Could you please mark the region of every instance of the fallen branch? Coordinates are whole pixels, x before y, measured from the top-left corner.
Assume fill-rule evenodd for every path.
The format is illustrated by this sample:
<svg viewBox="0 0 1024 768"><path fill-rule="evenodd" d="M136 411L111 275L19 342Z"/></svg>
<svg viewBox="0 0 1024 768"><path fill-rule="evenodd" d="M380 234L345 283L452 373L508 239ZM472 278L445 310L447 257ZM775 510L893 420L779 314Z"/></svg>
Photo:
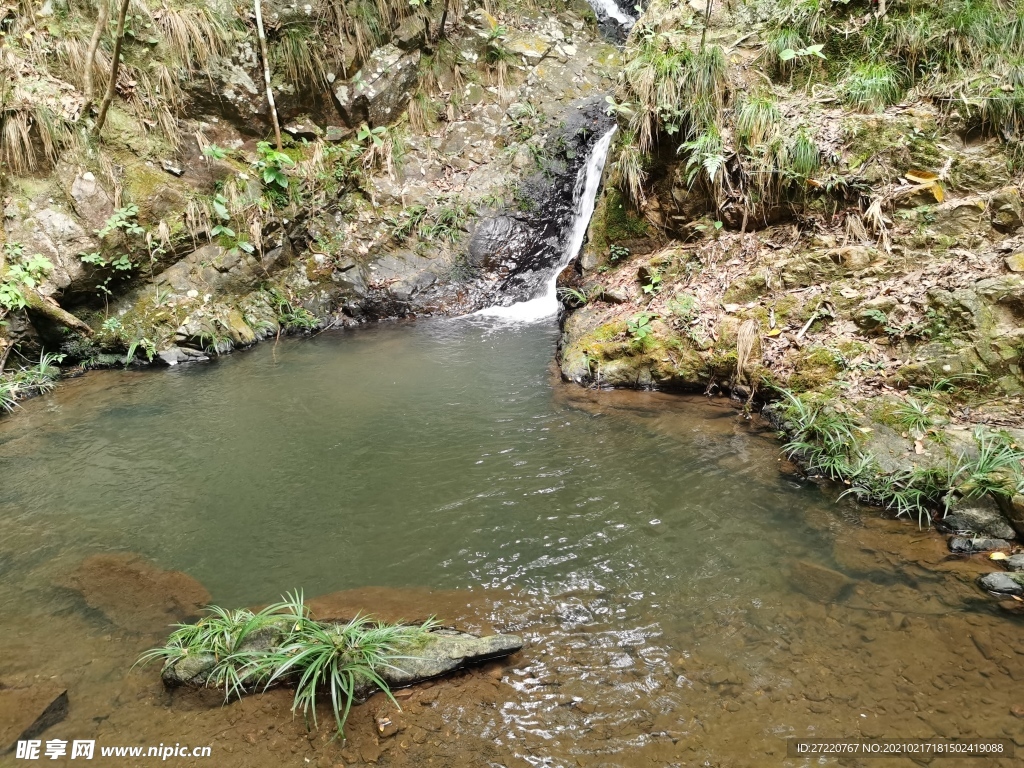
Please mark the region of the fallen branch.
<svg viewBox="0 0 1024 768"><path fill-rule="evenodd" d="M31 311L36 311L60 325L80 332L87 336L93 336L92 328L75 316L60 307L54 300L43 296L31 289L23 288L27 308Z"/></svg>

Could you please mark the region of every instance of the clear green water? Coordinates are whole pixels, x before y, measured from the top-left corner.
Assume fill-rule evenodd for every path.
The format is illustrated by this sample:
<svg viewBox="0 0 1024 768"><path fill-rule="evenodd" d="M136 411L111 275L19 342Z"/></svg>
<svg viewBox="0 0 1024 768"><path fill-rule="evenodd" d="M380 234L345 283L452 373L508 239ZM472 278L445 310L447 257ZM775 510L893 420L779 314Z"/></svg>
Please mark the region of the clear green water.
<svg viewBox="0 0 1024 768"><path fill-rule="evenodd" d="M734 411L706 408L661 396L606 397L611 408L577 408L550 369L556 331L546 324L499 329L464 320L381 327L264 347L216 363L153 373L93 375L85 387L74 381L53 399L35 401L0 431L4 481L0 496L0 544L7 564L34 570L51 558L102 550L140 552L165 567L188 571L224 603L252 603L299 585L311 594L361 586L512 587L548 594L588 587L646 595L677 579L699 586L700 601L757 596L773 585L780 561L814 545L813 536L793 536L799 508L820 499L789 484L774 471L774 444L733 434Z"/></svg>
<svg viewBox="0 0 1024 768"><path fill-rule="evenodd" d="M787 736L1022 737L1016 707L1024 666L1017 625L995 614L971 582L985 562L949 562L941 537L829 499L779 473L777 442L725 403L647 393L587 391L559 382L551 363L558 334L552 323L505 327L461 319L382 326L266 345L210 364L152 372L104 372L69 381L0 424L0 684L59 679L74 703L61 737L214 743L225 766L334 765L348 760L326 734L316 747L275 699L201 708L166 698L154 673L127 672L136 654L157 638L113 627L60 583L85 557L100 552L133 552L199 579L223 605L252 605L299 587L309 596L364 587L430 587L484 602L491 625L524 634L529 644L496 685L448 681L430 707L407 705L408 733L445 733L445 738L377 743L371 714L357 713L353 749L384 749L381 765L781 765ZM791 569L801 559L844 570L854 581L843 597L806 596Z"/></svg>

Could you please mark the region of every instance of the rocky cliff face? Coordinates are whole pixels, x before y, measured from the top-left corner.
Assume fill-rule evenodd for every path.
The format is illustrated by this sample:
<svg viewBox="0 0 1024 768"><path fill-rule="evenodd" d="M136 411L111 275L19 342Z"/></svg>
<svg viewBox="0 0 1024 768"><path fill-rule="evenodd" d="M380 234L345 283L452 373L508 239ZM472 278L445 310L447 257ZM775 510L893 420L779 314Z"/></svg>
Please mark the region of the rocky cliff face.
<svg viewBox="0 0 1024 768"><path fill-rule="evenodd" d="M271 111L263 84L262 61L248 15L228 7L174 11L212 36L207 47L179 41L167 11L153 10L150 49L129 37L122 70L137 80L118 84L118 94L99 140L67 141L27 173L8 176L4 226L11 264L38 254L46 261L36 287L47 308L58 304L84 323L73 333L48 313L8 306L7 344L42 347L90 365L135 359L172 363L200 359L280 333L401 315L468 312L515 291L516 276L546 258L580 163L604 115L602 104L618 66L617 48L602 38L589 5L571 3L542 14L512 6L497 17L472 4L380 5L368 24L364 6L294 6L265 3L274 97L284 137L282 150L260 140L272 135ZM18 51L35 77L67 77L63 87L81 107L80 82L58 57ZM173 103L161 103L160 121L139 106L139 99L159 100L172 95L141 79L160 66L181 76ZM56 19L48 32L55 47L88 27ZM92 118L86 112L67 124L86 131ZM14 18L19 29L32 20ZM20 83L25 71L8 75Z"/></svg>

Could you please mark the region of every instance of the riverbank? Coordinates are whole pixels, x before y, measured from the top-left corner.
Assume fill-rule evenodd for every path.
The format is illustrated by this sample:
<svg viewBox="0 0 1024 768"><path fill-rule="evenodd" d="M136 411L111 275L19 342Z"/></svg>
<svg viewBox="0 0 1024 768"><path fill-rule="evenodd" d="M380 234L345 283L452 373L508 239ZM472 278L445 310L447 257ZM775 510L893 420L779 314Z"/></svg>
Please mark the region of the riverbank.
<svg viewBox="0 0 1024 768"><path fill-rule="evenodd" d="M985 123L972 100L954 114L940 94L956 74L938 63L930 78L913 68L877 101L858 101L852 89L875 63L870 41L883 38L907 18L897 9L882 17L865 8L826 7L812 19L795 7L716 7L705 32L690 7L650 9L631 33L613 106L622 127L586 246L576 266L562 275L564 314L559 360L564 379L588 385L729 393L752 408L776 400L766 415L787 437L786 453L811 476L832 480L863 501L951 532L954 551L1014 553L1024 529L1024 443L1020 339L1024 309L1019 258L1024 249L1019 146L1006 122ZM695 87L710 104L708 114L676 114L657 99ZM843 24L865 42L865 49L842 45ZM946 5L930 10L936 26L948 22ZM707 65L707 82L679 74ZM998 577L1007 592L1019 592L1011 577Z"/></svg>

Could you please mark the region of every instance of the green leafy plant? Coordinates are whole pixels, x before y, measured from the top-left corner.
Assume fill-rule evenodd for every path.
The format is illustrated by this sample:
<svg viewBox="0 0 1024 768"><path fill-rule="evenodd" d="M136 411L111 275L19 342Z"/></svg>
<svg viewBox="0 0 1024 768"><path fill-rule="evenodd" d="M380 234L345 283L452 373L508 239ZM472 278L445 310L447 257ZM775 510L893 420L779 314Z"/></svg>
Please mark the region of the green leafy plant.
<svg viewBox="0 0 1024 768"><path fill-rule="evenodd" d="M866 112L877 112L896 102L902 94L901 79L899 72L892 64L881 62L867 62L856 66L849 72L841 84L843 94L847 102Z"/></svg>
<svg viewBox="0 0 1024 768"><path fill-rule="evenodd" d="M907 432L917 439L923 438L936 424L937 408L936 403L923 401L909 396L894 410L894 417Z"/></svg>
<svg viewBox="0 0 1024 768"><path fill-rule="evenodd" d="M785 48L778 53L779 61L786 62L796 59L802 59L808 57L815 57L824 60L827 58L823 52L824 44L814 44L806 47L797 49L791 48Z"/></svg>
<svg viewBox="0 0 1024 768"><path fill-rule="evenodd" d="M625 260L630 256L630 252L629 248L619 244L613 244L609 246L609 261L614 264Z"/></svg>
<svg viewBox="0 0 1024 768"><path fill-rule="evenodd" d="M141 337L132 340L129 344L125 359L125 367L127 368L134 359L137 350L141 348L145 354L148 361L152 361L156 353L156 343L147 337Z"/></svg>
<svg viewBox="0 0 1024 768"><path fill-rule="evenodd" d="M660 292L662 288L662 283L664 278L660 270L656 268L650 268L646 274L646 278L642 285L642 290L644 294L652 297Z"/></svg>
<svg viewBox="0 0 1024 768"><path fill-rule="evenodd" d="M259 173L265 185L272 188L276 188L280 191L288 191L289 181L285 169L295 165L295 161L287 154L276 149L267 141L257 143L257 152L258 158L255 164L255 168Z"/></svg>
<svg viewBox="0 0 1024 768"><path fill-rule="evenodd" d="M403 242L419 230L427 215L428 210L426 206L418 204L414 204L403 210L398 216L390 218L386 221L391 226L391 237L399 242Z"/></svg>
<svg viewBox="0 0 1024 768"><path fill-rule="evenodd" d="M658 316L654 313L646 312L641 312L631 317L627 322L627 333L631 336L633 340L643 345L652 338L654 332L650 322Z"/></svg>
<svg viewBox="0 0 1024 768"><path fill-rule="evenodd" d="M1007 497L1024 492L1024 452L1004 433L993 432L979 426L973 434L978 448L977 457L962 455L952 473L955 489L967 498L976 498L988 494L999 497Z"/></svg>
<svg viewBox="0 0 1024 768"><path fill-rule="evenodd" d="M388 133L387 126L379 126L372 128L364 123L358 128L356 137L359 142L373 147L382 148L384 145L384 140Z"/></svg>
<svg viewBox="0 0 1024 768"><path fill-rule="evenodd" d="M38 253L26 258L21 245L16 243L7 243L4 247L8 261L6 269L0 276L0 309L11 311L22 309L26 306L27 298L24 291L35 289L53 269L52 263Z"/></svg>
<svg viewBox="0 0 1024 768"><path fill-rule="evenodd" d="M667 309L684 322L689 322L694 319L696 312L696 298L690 294L684 293L679 293L667 302Z"/></svg>
<svg viewBox="0 0 1024 768"><path fill-rule="evenodd" d="M228 151L214 144L210 144L203 148L202 152L204 156L213 159L221 160L227 158Z"/></svg>
<svg viewBox="0 0 1024 768"><path fill-rule="evenodd" d="M139 212L138 205L131 204L118 209L106 219L102 227L97 231L97 235L102 238L116 232L121 232L129 236L141 236L145 234L145 229L139 224L137 219Z"/></svg>

